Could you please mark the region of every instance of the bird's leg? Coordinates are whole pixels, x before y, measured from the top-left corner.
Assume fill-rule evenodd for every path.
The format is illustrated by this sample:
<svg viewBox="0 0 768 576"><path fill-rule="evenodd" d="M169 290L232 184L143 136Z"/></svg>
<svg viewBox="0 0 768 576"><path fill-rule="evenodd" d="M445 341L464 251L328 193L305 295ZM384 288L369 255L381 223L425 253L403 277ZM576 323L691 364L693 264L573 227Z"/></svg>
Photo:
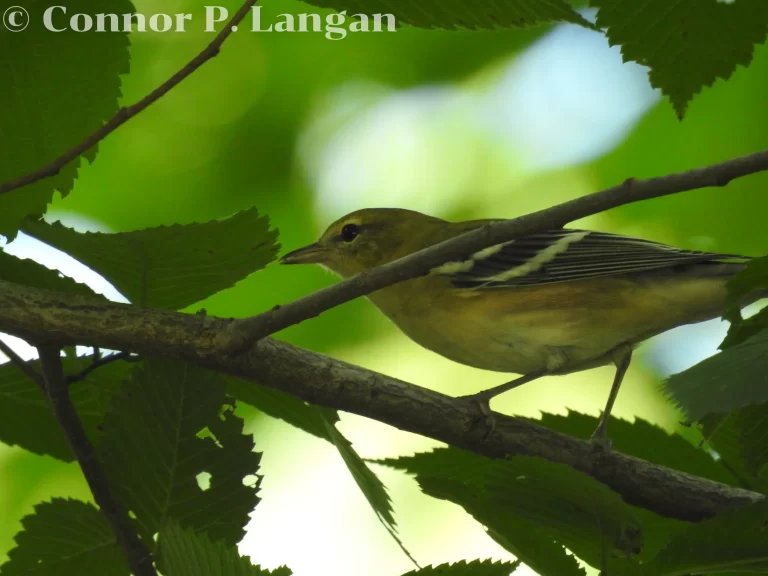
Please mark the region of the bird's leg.
<svg viewBox="0 0 768 576"><path fill-rule="evenodd" d="M470 395L462 396L458 398L475 402L479 406L480 410L485 417L489 430L486 434L487 438L495 429L496 422L490 407L490 400L499 395L512 389L541 377L549 372L545 369L541 369L527 374L513 380L492 388Z"/></svg>
<svg viewBox="0 0 768 576"><path fill-rule="evenodd" d="M549 372L545 369L534 371L513 380L486 390L470 395L460 397L462 398L475 400L481 402L489 403L491 399L503 393L546 375Z"/></svg>
<svg viewBox="0 0 768 576"><path fill-rule="evenodd" d="M613 382L606 405L601 417L597 428L592 435L591 439L594 445L605 452L609 452L611 446L610 441L607 436L607 424L620 387L631 361L632 353L632 348L628 346L617 348L614 354L614 362L616 366L616 371Z"/></svg>

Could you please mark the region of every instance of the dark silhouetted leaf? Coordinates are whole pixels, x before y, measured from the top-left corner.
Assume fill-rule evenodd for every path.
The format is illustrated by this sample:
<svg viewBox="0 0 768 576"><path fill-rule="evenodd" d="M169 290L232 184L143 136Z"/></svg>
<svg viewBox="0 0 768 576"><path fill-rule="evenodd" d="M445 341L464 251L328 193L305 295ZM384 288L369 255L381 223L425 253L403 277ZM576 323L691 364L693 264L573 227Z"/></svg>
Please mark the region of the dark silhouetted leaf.
<svg viewBox="0 0 768 576"><path fill-rule="evenodd" d="M533 523L550 529L565 545L590 564L596 565L599 560L600 542L625 554L638 554L642 547L642 526L630 507L615 492L591 477L568 466L547 461L540 458L518 456L498 461L490 471L485 485L491 502L501 505ZM596 542L598 546L594 555L589 553L590 549Z"/></svg>
<svg viewBox="0 0 768 576"><path fill-rule="evenodd" d="M91 288L42 265L32 260L19 258L0 250L0 279L19 284L60 292L92 296L97 295Z"/></svg>
<svg viewBox="0 0 768 576"><path fill-rule="evenodd" d="M60 427L53 417L47 399L43 397L36 384L11 363L0 365L0 441L9 445L17 445L34 453L45 454L64 461L74 461L74 456ZM98 439L100 435L99 429L110 406L113 396L120 390L123 381L130 372L130 366L124 363L115 363L103 367L92 373L85 380L73 383L70 387L70 395L88 435L93 439ZM91 364L92 356L77 358L68 356L62 360L66 374L77 373ZM39 362L33 361L31 366L40 372Z"/></svg>
<svg viewBox="0 0 768 576"><path fill-rule="evenodd" d="M404 471L417 477L431 477L450 478L469 485L483 486L488 470L494 465L494 460L457 448L439 448L431 451L403 457L377 460L376 463Z"/></svg>
<svg viewBox="0 0 768 576"><path fill-rule="evenodd" d="M285 566L271 571L253 565L247 557L241 557L234 545L227 546L224 542L211 540L206 534L195 533L189 529L182 529L180 525L174 522L163 528L160 538L160 548L167 572L167 576L290 576L293 572Z"/></svg>
<svg viewBox="0 0 768 576"><path fill-rule="evenodd" d="M646 563L654 558L667 544L673 536L685 530L692 523L661 516L646 509L632 506L632 509L636 517L641 521L643 528L643 550L633 559ZM635 564L622 563L621 569L632 574ZM615 561L622 560L625 558L616 558ZM621 575L625 572L617 572Z"/></svg>
<svg viewBox="0 0 768 576"><path fill-rule="evenodd" d="M672 576L692 574L710 574L730 571L739 572L751 572L768 571L768 502L761 502L722 514L714 519L692 525L685 531L674 537L669 544L648 567L648 574L656 574Z"/></svg>
<svg viewBox="0 0 768 576"><path fill-rule="evenodd" d="M720 346L721 349L726 349L744 341L760 331L768 329L768 307L762 310L753 316L745 320L742 318L741 307L748 296L760 294L768 298L768 256L753 260L747 264L746 268L728 281L728 297L723 317L731 322L728 335Z"/></svg>
<svg viewBox="0 0 768 576"><path fill-rule="evenodd" d="M346 10L348 14L393 14L398 24L406 24L426 28L462 29L499 29L513 27L520 27L562 21L576 23L589 27L593 26L581 16L564 0L477 0L471 4L456 0L405 0L398 2L392 2L385 0L307 0L311 4L340 11Z"/></svg>
<svg viewBox="0 0 768 576"><path fill-rule="evenodd" d="M561 544L557 542L549 532L492 503L478 486L446 478L416 477L424 493L433 497L453 502L459 505L485 527L490 537L542 576L585 576L585 571L579 565L575 557L567 553Z"/></svg>
<svg viewBox="0 0 768 576"><path fill-rule="evenodd" d="M638 4L628 4L620 0L590 0L590 5L598 8L597 25L606 29L611 45L620 45L625 61L632 60L650 68L649 76L651 84L669 97L679 117L683 116L689 102L703 87L712 85L716 79L728 79L739 65L748 66L752 59L754 45L763 43L768 31L768 4L761 0L739 0L735 2L721 2L717 0L651 0Z"/></svg>
<svg viewBox="0 0 768 576"><path fill-rule="evenodd" d="M723 413L750 405L768 401L768 329L758 333L747 340L725 350L680 373L671 376L663 385L664 391L691 421L698 421L707 414Z"/></svg>
<svg viewBox="0 0 768 576"><path fill-rule="evenodd" d="M701 420L704 439L717 454L719 458L738 478L741 485L752 490L768 494L768 477L764 469L768 461L768 451L765 440L768 435L768 402L732 411L727 414L711 414Z"/></svg>
<svg viewBox="0 0 768 576"><path fill-rule="evenodd" d="M402 576L509 576L515 571L520 562L494 562L490 560L476 560L471 562L462 561L454 564L443 564L436 566L429 566L421 569L408 572Z"/></svg>
<svg viewBox="0 0 768 576"><path fill-rule="evenodd" d="M225 377L229 393L234 397L260 410L269 416L280 419L304 431L334 444L355 481L379 519L404 552L410 557L410 553L406 550L397 533L391 502L383 483L360 457L349 442L335 426L339 419L338 413L334 410L309 404L290 394L232 377Z"/></svg>
<svg viewBox="0 0 768 576"><path fill-rule="evenodd" d="M727 284L728 293L726 307L723 317L731 322L738 322L741 318L741 309L744 299L757 291L768 290L768 255L760 258L756 258L749 262L742 271L732 277Z"/></svg>
<svg viewBox="0 0 768 576"><path fill-rule="evenodd" d="M716 481L733 485L739 482L727 469L723 464L715 459L707 452L694 446L680 435L668 433L660 427L638 418L633 422L611 417L608 425L613 449L619 452L637 457L664 466ZM540 423L549 428L579 438L588 439L597 426L598 418L572 411L566 416L543 413Z"/></svg>
<svg viewBox="0 0 768 576"><path fill-rule="evenodd" d="M15 536L17 546L8 555L9 560L0 567L0 576L81 576L88 575L111 576L129 576L130 571L124 558L124 553L117 543L114 535L104 516L93 505L70 499L55 499L50 502L38 504L34 513L22 519L23 530Z"/></svg>
<svg viewBox="0 0 768 576"><path fill-rule="evenodd" d="M133 303L148 307L180 309L200 301L215 293L232 286L253 272L262 268L274 259L279 247L276 243L277 231L269 229L268 218L259 216L256 209L248 209L225 219L199 224L177 225L112 234L96 233L79 233L58 223L50 224L40 221L24 224L25 232L69 254L102 275Z"/></svg>
<svg viewBox="0 0 768 576"><path fill-rule="evenodd" d="M326 418L330 424L335 424L339 419L338 414L334 411L309 404L297 397L281 391L233 377L223 377L227 383L227 392L239 401L249 404L267 415L281 420L313 435L333 443L333 440L327 429Z"/></svg>
<svg viewBox="0 0 768 576"><path fill-rule="evenodd" d="M481 523L485 525L488 535L501 546L514 555L541 576L581 576L587 573L579 564L575 557L567 552L562 545L556 542L546 533L527 521L519 519L507 514L502 517L495 518L492 510L488 508L473 507L472 515ZM464 508L469 512L470 508Z"/></svg>
<svg viewBox="0 0 768 576"><path fill-rule="evenodd" d="M562 549L563 544L592 566L599 566L603 543L610 548L628 552L637 551L641 543L640 523L630 508L611 490L589 477L568 467L533 458L517 457L506 460L493 460L454 448L445 448L409 457L384 460L379 462L415 474L423 491L431 496L456 502L487 527L490 535L540 574L583 574L574 559Z"/></svg>
<svg viewBox="0 0 768 576"><path fill-rule="evenodd" d="M360 457L354 449L350 441L345 438L334 424L338 419L338 415L335 410L321 408L325 422L327 432L331 440L338 450L344 462L363 494L381 522L401 549L413 562L417 564L398 536L390 498L383 483Z"/></svg>
<svg viewBox="0 0 768 576"><path fill-rule="evenodd" d="M721 344L719 348L723 350L729 348L745 341L762 331L768 331L768 308L764 308L754 315L735 324L732 324L725 339Z"/></svg>
<svg viewBox="0 0 768 576"><path fill-rule="evenodd" d="M117 112L121 89L120 75L128 73L130 60L128 34L124 33L80 33L70 30L54 34L43 26L42 12L48 5L18 1L26 7L30 17L28 29L13 34L0 25L0 54L14 54L13 58L7 57L0 59L0 83L4 88L0 93L0 140L3 144L0 160L0 183L42 168L82 141ZM72 189L81 162L79 158L64 167L58 174L0 196L0 234L13 237L26 216L43 214L56 189L65 195ZM68 13L131 13L135 9L129 0L72 0L67 3ZM83 155L92 162L97 152L94 146ZM4 3L3 12L13 4ZM56 18L56 25L60 27L62 18Z"/></svg>
<svg viewBox="0 0 768 576"><path fill-rule="evenodd" d="M114 489L126 506L136 514L144 534L155 534L170 518L179 521L183 526L205 531L213 538L234 545L242 538L250 513L259 501L257 495L260 478L256 476L252 486L245 485L244 480L257 474L261 454L253 452L252 436L242 434L242 422L226 404L225 383L216 374L185 364L159 361L153 359L134 369L132 381L126 384L107 417L100 452ZM199 487L197 476L204 472L211 474L209 487L204 490ZM203 431L211 432L206 438L198 436Z"/></svg>

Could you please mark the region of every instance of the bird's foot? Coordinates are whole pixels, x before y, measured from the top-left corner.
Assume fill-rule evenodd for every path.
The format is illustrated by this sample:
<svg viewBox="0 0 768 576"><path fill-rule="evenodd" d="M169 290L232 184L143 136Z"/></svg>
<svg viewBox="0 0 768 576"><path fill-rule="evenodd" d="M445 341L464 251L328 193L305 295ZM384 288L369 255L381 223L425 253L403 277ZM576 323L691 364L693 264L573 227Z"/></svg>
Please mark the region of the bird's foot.
<svg viewBox="0 0 768 576"><path fill-rule="evenodd" d="M612 449L612 443L608 437L604 426L600 425L591 436L590 440L593 453L609 454Z"/></svg>
<svg viewBox="0 0 768 576"><path fill-rule="evenodd" d="M461 396L457 398L466 401L467 401L477 406L484 419L486 430L483 436L483 440L486 440L495 431L496 425L496 419L494 414L490 407L490 397L481 392L476 394Z"/></svg>

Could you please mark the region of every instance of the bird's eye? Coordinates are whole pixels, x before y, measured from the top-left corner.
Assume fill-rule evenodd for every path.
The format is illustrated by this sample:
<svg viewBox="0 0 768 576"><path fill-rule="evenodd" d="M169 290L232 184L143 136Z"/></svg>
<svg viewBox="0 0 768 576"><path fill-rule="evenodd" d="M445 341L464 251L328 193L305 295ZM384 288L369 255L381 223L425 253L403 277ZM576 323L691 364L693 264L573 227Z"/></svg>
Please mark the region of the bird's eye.
<svg viewBox="0 0 768 576"><path fill-rule="evenodd" d="M354 224L346 224L341 231L341 237L343 241L347 242L351 242L358 236L359 232L359 227Z"/></svg>

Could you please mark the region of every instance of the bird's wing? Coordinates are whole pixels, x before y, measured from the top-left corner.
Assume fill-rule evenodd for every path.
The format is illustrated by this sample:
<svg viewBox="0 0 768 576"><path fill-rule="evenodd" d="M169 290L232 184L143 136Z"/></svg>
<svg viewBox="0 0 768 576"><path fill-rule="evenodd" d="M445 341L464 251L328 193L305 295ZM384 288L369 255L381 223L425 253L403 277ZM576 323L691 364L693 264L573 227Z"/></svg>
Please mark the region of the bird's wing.
<svg viewBox="0 0 768 576"><path fill-rule="evenodd" d="M603 276L628 274L694 263L739 259L743 261L749 258L741 256L685 250L646 240L599 232L569 229L558 229L527 236L473 253L465 260L447 263L432 270L433 274L450 276L454 286L465 288L492 288L564 282Z"/></svg>

